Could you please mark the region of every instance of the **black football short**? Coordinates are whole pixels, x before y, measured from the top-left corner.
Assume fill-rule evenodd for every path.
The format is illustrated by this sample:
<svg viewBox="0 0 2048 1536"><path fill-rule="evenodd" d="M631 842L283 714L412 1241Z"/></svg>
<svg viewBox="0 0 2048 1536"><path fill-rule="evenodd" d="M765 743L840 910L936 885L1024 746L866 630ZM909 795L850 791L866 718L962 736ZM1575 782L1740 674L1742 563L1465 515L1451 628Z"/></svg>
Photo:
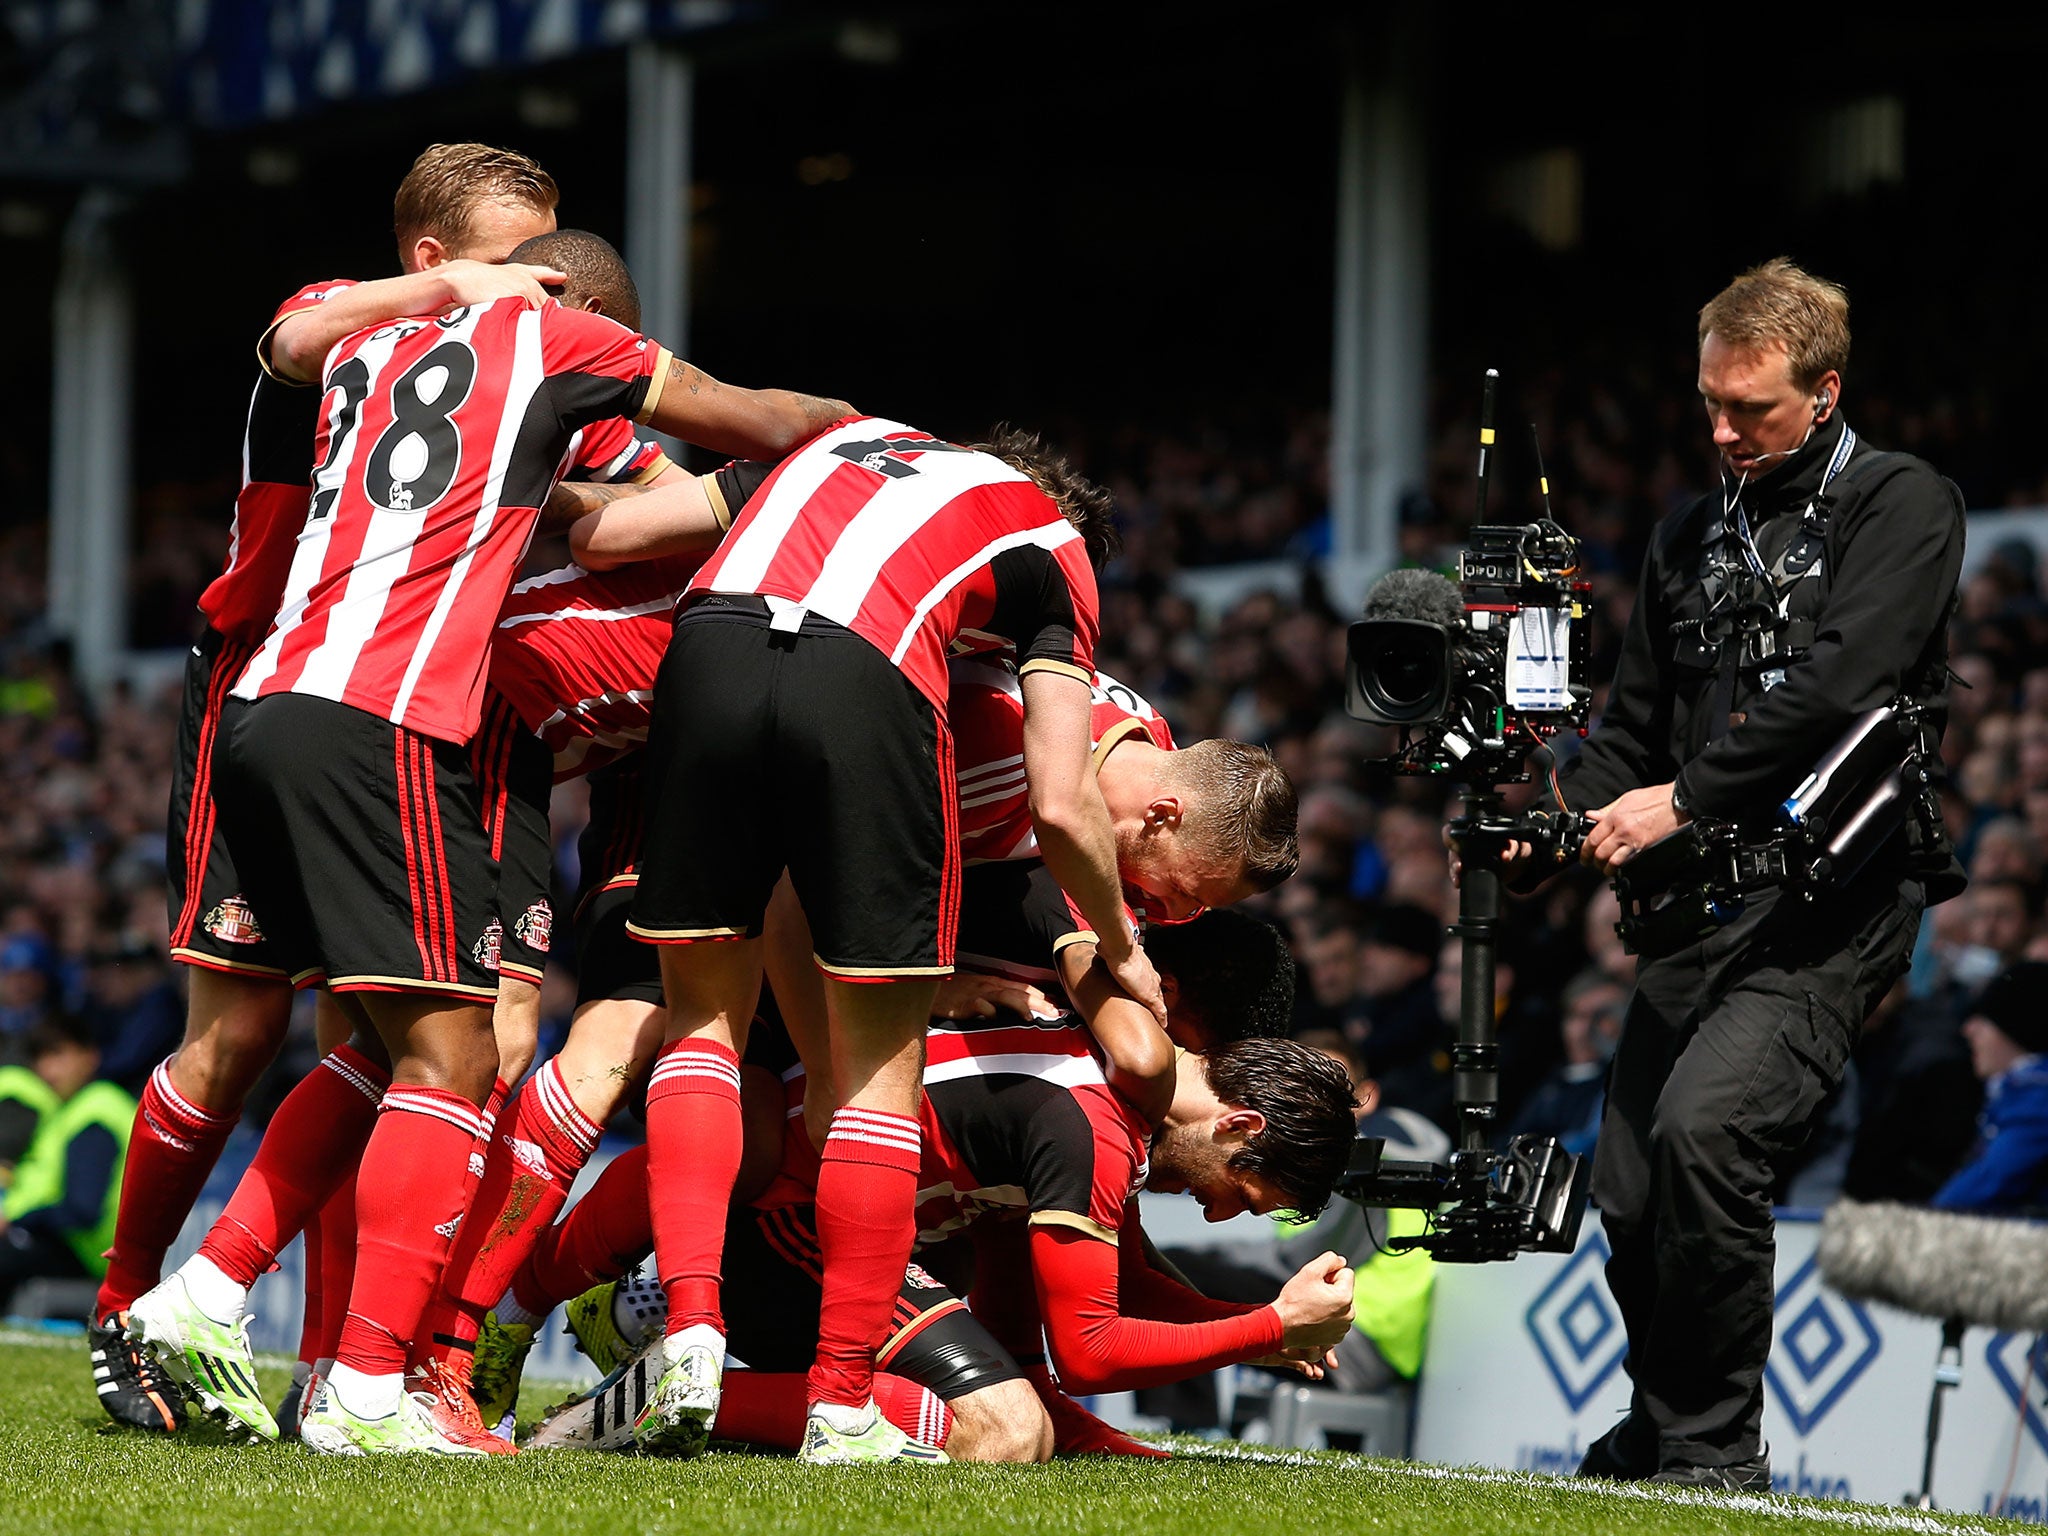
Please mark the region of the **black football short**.
<svg viewBox="0 0 2048 1536"><path fill-rule="evenodd" d="M822 1266L811 1206L763 1211L745 1208L734 1211L728 1223L722 1271L721 1300L730 1356L754 1370L783 1373L805 1371L812 1365L818 1337ZM1022 1369L953 1292L914 1262L907 1267L887 1340L877 1355L876 1368L914 1381L948 1402L1002 1382L1023 1378Z"/></svg>
<svg viewBox="0 0 2048 1536"><path fill-rule="evenodd" d="M471 770L477 785L489 847L499 866L497 893L496 969L539 985L551 950L554 917L552 901L552 843L550 817L554 762L546 746L527 729L502 695L487 690L481 727L470 747Z"/></svg>
<svg viewBox="0 0 2048 1536"><path fill-rule="evenodd" d="M644 798L644 752L636 752L589 775L589 818L578 842L579 885L574 916L579 1006L596 1001L631 1000L661 1006L664 1002L658 951L628 936L627 923L634 898L646 822Z"/></svg>
<svg viewBox="0 0 2048 1536"><path fill-rule="evenodd" d="M297 984L323 983L335 991L430 993L492 1001L496 993L496 973L488 966L497 880L467 749L421 735L351 706L307 695L281 694L258 699L240 711L215 754L216 797L229 846L280 964Z"/></svg>
<svg viewBox="0 0 2048 1536"><path fill-rule="evenodd" d="M656 944L757 936L771 892L786 867L809 920L817 963L828 973L850 979L943 975L952 969L960 883L952 741L944 722L903 673L867 640L811 615L797 632L772 631L761 599L703 596L682 615L658 675L649 753L651 817L630 931Z"/></svg>
<svg viewBox="0 0 2048 1536"><path fill-rule="evenodd" d="M276 958L243 888L216 813L213 794L214 750L218 739L246 705L227 694L256 648L254 643L229 641L209 626L187 656L167 828L166 863L172 958L192 966L279 980L287 974Z"/></svg>
<svg viewBox="0 0 2048 1536"><path fill-rule="evenodd" d="M599 1001L628 1000L663 1006L665 1001L658 950L629 936L626 923L634 901L634 886L629 882L598 889L578 905L575 921L578 991L577 1006Z"/></svg>

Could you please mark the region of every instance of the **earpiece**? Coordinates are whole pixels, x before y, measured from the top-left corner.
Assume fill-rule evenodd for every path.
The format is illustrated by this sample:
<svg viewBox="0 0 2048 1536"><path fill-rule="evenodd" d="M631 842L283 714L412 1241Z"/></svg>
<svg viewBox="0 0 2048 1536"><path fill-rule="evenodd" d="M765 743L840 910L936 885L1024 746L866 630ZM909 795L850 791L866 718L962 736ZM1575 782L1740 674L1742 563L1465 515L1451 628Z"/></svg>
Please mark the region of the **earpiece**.
<svg viewBox="0 0 2048 1536"><path fill-rule="evenodd" d="M1828 389L1823 389L1815 396L1815 403L1816 415L1823 413L1832 405L1832 394Z"/></svg>

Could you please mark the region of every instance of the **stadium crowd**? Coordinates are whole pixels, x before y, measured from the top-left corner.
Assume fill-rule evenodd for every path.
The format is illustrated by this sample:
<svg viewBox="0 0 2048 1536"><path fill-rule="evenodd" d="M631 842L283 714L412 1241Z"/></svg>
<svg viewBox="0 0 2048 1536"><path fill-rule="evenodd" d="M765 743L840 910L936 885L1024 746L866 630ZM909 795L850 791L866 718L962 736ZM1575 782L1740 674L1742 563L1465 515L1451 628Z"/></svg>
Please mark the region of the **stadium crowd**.
<svg viewBox="0 0 2048 1536"><path fill-rule="evenodd" d="M1254 435L1121 433L1079 437L1075 456L1115 494L1125 547L1103 578L1099 669L1133 688L1166 717L1180 746L1216 737L1265 744L1299 789L1300 872L1243 907L1280 927L1297 961L1294 1031L1377 1085L1378 1105L1448 1126L1458 956L1443 927L1457 909L1439 833L1447 807L1440 785L1375 776L1368 762L1389 744L1340 710L1346 622L1312 572L1328 544L1325 420L1299 412ZM1872 1020L1825 1128L1785 1180L1784 1203L1822 1205L1845 1189L1864 1198L1939 1199L1975 1143L1985 1080L2038 1053L2037 1008L1976 1006L1991 981L2024 960L2048 960L2042 885L2048 842L2048 585L2031 547L2003 546L1967 585L1953 636L1957 688L1946 742L1948 820L1973 886L1926 919L1913 971ZM98 1076L134 1093L179 1039L184 1008L166 937L164 826L178 706L176 686L121 686L90 700L44 628L39 531L19 526L0 539L0 891L0 1063L25 1064L53 1020L75 1021L98 1049ZM1511 908L1499 974L1504 1131L1544 1131L1588 1151L1634 965L1614 934L1615 901L1591 872L1575 871ZM1584 542L1595 587L1594 677L1610 677L1646 536L1658 517L1700 493L1713 474L1685 399L1667 389L1569 386L1541 380L1530 404L1550 447L1558 518ZM222 528L188 487L146 495L145 539L133 578L136 641L183 644L177 623L212 573ZM1427 487L1401 508L1401 555L1412 564L1443 565L1469 519L1469 422L1444 409ZM1876 439L1954 462L1962 430L1953 411L1914 412L1862 397L1858 423ZM576 847L588 813L585 779L558 788L553 813L558 912L579 883ZM1216 603L1180 572L1277 557L1299 572ZM574 1003L573 952L561 945L542 990L544 1062ZM288 1087L314 1053L308 1008L275 1079ZM2011 1051L1986 1051L1979 1040L1982 1013L1998 1011ZM1974 504L2036 499L2021 479L1973 494ZM258 1091L248 1114L258 1124L276 1095ZM559 550L534 555L529 570L557 563Z"/></svg>

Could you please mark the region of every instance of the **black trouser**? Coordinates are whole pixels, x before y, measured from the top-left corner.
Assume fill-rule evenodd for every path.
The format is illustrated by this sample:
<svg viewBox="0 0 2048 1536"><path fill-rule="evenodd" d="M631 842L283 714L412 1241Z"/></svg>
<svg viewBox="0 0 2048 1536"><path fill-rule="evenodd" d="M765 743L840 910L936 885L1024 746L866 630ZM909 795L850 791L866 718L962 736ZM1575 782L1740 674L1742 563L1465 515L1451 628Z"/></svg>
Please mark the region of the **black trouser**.
<svg viewBox="0 0 2048 1536"><path fill-rule="evenodd" d="M1846 891L1824 896L1812 906L1768 895L1706 944L1642 965L1619 1045L1597 1150L1593 1187L1612 1253L1607 1276L1625 1321L1634 1388L1630 1439L1648 1449L1648 1428L1656 1430L1659 1465L1726 1465L1759 1454L1763 1372L1772 1336L1774 1233L1770 1196L1777 1164L1803 1142L1826 1095L1840 1078L1864 1019L1908 963L1924 900L1920 883L1866 877Z"/></svg>

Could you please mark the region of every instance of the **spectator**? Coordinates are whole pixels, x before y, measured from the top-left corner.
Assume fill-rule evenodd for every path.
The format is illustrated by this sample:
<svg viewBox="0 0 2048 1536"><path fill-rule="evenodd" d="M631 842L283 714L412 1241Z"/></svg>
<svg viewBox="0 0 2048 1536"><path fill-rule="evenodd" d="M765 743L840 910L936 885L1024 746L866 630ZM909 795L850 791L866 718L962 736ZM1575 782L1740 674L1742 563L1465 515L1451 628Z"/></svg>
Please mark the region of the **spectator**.
<svg viewBox="0 0 2048 1536"><path fill-rule="evenodd" d="M1356 951L1357 1006L1343 1022L1347 1037L1364 1055L1376 1077L1402 1069L1436 1047L1438 1024L1433 978L1443 925L1432 913L1420 907L1397 905L1381 908L1368 920ZM1442 881L1440 853L1437 880Z"/></svg>
<svg viewBox="0 0 2048 1536"><path fill-rule="evenodd" d="M1941 1209L1997 1212L2048 1210L2048 1058L2048 963L2029 961L2011 967L1986 989L1964 1026L1974 1068L1986 1091L1977 1144L1962 1167L1935 1194L1931 1203Z"/></svg>
<svg viewBox="0 0 2048 1536"><path fill-rule="evenodd" d="M1598 970L1586 970L1565 988L1561 1028L1563 1062L1534 1091L1508 1125L1508 1135L1529 1133L1556 1136L1571 1153L1589 1153L1594 1145L1604 1098L1607 1069L1617 1043L1628 994L1622 985Z"/></svg>
<svg viewBox="0 0 2048 1536"><path fill-rule="evenodd" d="M101 1076L137 1095L156 1065L177 1048L183 1033L184 1004L157 947L133 935L91 955L82 1018L102 1048Z"/></svg>
<svg viewBox="0 0 2048 1536"><path fill-rule="evenodd" d="M1310 923L1307 935L1297 926L1295 943L1309 982L1296 993L1296 1033L1314 1030L1342 1031L1357 990L1357 939L1350 925L1340 920Z"/></svg>
<svg viewBox="0 0 2048 1536"><path fill-rule="evenodd" d="M121 1176L137 1101L110 1082L94 1081L101 1058L89 1032L71 1020L53 1018L36 1027L28 1041L30 1065L56 1098L56 1106L45 1114L0 1206L0 1313L20 1282L36 1277L96 1279L105 1273L104 1251L111 1244Z"/></svg>
<svg viewBox="0 0 2048 1536"><path fill-rule="evenodd" d="M26 1065L0 1065L0 1196L10 1186L15 1167L32 1143L37 1129L45 1116L57 1107L58 1100L46 1082Z"/></svg>
<svg viewBox="0 0 2048 1536"><path fill-rule="evenodd" d="M49 1015L51 983L48 950L36 937L20 933L0 944L0 1053L19 1057L29 1033Z"/></svg>

